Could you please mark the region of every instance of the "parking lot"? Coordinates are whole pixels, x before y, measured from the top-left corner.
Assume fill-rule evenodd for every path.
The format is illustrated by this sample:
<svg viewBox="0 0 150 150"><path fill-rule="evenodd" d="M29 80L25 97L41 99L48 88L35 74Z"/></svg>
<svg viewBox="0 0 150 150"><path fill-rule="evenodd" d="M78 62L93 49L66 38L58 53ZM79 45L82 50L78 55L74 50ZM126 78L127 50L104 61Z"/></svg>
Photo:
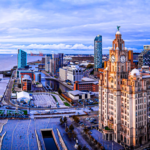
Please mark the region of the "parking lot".
<svg viewBox="0 0 150 150"><path fill-rule="evenodd" d="M36 93L34 94L33 95L33 100L34 106L39 107L46 107L55 108L59 106L60 107L66 107L58 95L54 94L46 93Z"/></svg>
<svg viewBox="0 0 150 150"><path fill-rule="evenodd" d="M84 105L82 104L87 105L97 105L98 103L98 98L90 98L92 99L81 100L77 101L80 103L78 104Z"/></svg>
<svg viewBox="0 0 150 150"><path fill-rule="evenodd" d="M91 116L87 117L89 116L83 116L85 117L80 117L80 120L79 125L83 125L89 127L98 125L98 116Z"/></svg>
<svg viewBox="0 0 150 150"><path fill-rule="evenodd" d="M98 115L91 115L89 116L81 116L79 117L78 115L79 121L80 119L79 123L77 123L73 122L79 127L85 127L85 126L89 128L93 127L97 127L98 125ZM73 118L70 119L73 121Z"/></svg>

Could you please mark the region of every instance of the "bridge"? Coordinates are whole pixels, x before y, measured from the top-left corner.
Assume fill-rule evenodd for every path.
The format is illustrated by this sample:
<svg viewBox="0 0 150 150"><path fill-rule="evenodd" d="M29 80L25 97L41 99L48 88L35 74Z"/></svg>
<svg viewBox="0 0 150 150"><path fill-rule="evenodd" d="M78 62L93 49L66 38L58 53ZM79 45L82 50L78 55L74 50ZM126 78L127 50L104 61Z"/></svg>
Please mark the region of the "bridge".
<svg viewBox="0 0 150 150"><path fill-rule="evenodd" d="M73 86L71 86L66 84L58 78L55 78L51 76L45 71L44 70L40 72L44 73L46 76L47 77L41 77L48 80L53 80L58 82L64 86L71 90L73 90Z"/></svg>

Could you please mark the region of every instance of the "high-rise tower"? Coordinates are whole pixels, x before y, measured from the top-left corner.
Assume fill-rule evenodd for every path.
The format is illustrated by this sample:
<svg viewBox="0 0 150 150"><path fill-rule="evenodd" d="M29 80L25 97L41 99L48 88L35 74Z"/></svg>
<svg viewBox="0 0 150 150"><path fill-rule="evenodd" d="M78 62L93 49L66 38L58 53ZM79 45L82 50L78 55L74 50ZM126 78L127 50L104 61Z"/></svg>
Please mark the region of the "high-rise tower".
<svg viewBox="0 0 150 150"><path fill-rule="evenodd" d="M97 71L98 71L98 68L102 68L102 36L101 35L97 35L94 40L94 70Z"/></svg>
<svg viewBox="0 0 150 150"><path fill-rule="evenodd" d="M24 51L20 49L18 49L18 68L25 68L26 65L27 67L27 53Z"/></svg>

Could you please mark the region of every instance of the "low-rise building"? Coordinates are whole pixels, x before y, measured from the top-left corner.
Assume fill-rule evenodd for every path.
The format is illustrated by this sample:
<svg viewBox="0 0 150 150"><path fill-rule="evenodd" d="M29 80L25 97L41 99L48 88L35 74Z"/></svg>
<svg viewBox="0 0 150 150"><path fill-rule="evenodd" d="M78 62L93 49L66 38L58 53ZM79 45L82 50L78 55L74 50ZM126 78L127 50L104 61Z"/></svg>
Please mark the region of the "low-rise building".
<svg viewBox="0 0 150 150"><path fill-rule="evenodd" d="M41 73L37 71L33 71L28 69L26 70L27 69L19 70L18 68L17 73L17 78L19 78L21 83L21 78L22 79L24 75L29 75L32 80L32 81L41 82Z"/></svg>
<svg viewBox="0 0 150 150"><path fill-rule="evenodd" d="M29 93L23 91L21 92L17 92L17 101L20 103L25 103L29 104L31 98L29 94Z"/></svg>
<svg viewBox="0 0 150 150"><path fill-rule="evenodd" d="M73 83L76 81L81 81L81 80L83 77L83 71L81 67L80 69L80 67L76 65L73 65L67 68L67 79L71 81Z"/></svg>
<svg viewBox="0 0 150 150"><path fill-rule="evenodd" d="M142 53L138 55L138 68L142 68L142 66L149 66L150 68L150 50L145 50L141 52Z"/></svg>
<svg viewBox="0 0 150 150"><path fill-rule="evenodd" d="M92 56L75 56L77 57L72 57L72 62L77 62L88 61L94 63L94 57Z"/></svg>
<svg viewBox="0 0 150 150"><path fill-rule="evenodd" d="M98 85L98 81L94 81L96 80L89 78L85 77L80 80L82 81L75 81L74 86L74 90L82 90L80 91L85 90L86 90L94 92L98 92L99 86Z"/></svg>
<svg viewBox="0 0 150 150"><path fill-rule="evenodd" d="M20 89L21 87L23 91L32 91L32 84L36 83L40 84L38 83L41 83L41 73L37 71L22 69L24 70L18 69L17 72L17 76L20 80L20 83L18 85L20 84ZM40 85L41 87L41 84Z"/></svg>
<svg viewBox="0 0 150 150"><path fill-rule="evenodd" d="M67 79L67 68L66 67L64 68L60 68L59 71L59 79L63 81L66 81Z"/></svg>
<svg viewBox="0 0 150 150"><path fill-rule="evenodd" d="M83 77L83 72L82 68L81 68L77 65L70 65L72 66L64 67L59 69L59 76L60 80L64 81L68 80L71 81L71 82L73 85L75 81L81 81L81 80Z"/></svg>
<svg viewBox="0 0 150 150"><path fill-rule="evenodd" d="M144 46L144 50L150 50L150 45L144 45L143 48Z"/></svg>
<svg viewBox="0 0 150 150"><path fill-rule="evenodd" d="M91 97L89 92L84 92L77 90L73 91L69 91L68 93L68 96L73 100L79 100L90 99L90 97Z"/></svg>
<svg viewBox="0 0 150 150"><path fill-rule="evenodd" d="M24 75L21 79L22 90L25 91L31 91L32 89L32 80L29 75Z"/></svg>

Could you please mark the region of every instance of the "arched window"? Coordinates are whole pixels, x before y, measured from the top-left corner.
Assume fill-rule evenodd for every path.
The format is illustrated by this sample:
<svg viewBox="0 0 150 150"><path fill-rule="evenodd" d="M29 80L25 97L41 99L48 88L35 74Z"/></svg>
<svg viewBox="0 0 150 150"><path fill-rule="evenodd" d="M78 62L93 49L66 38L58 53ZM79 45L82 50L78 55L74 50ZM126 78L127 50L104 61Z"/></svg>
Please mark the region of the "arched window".
<svg viewBox="0 0 150 150"><path fill-rule="evenodd" d="M124 71L124 67L122 65L122 71L121 69L122 73Z"/></svg>
<svg viewBox="0 0 150 150"><path fill-rule="evenodd" d="M113 65L113 70L112 70L114 73L114 67Z"/></svg>

